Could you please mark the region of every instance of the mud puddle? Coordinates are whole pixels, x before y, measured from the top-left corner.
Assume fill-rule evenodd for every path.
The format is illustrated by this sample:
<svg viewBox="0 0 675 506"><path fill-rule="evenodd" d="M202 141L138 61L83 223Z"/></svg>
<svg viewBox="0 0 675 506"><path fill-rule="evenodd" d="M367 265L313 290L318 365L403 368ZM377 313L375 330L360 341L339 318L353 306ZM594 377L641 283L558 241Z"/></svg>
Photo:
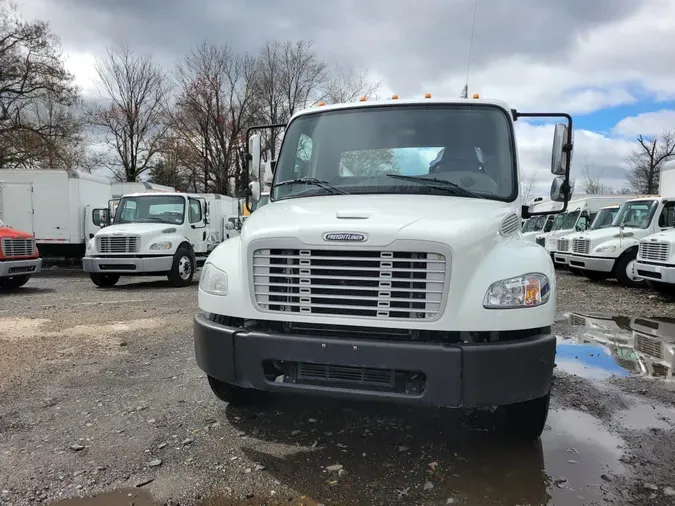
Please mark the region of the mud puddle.
<svg viewBox="0 0 675 506"><path fill-rule="evenodd" d="M150 493L145 491L140 491L136 489L126 489L107 493L98 494L92 497L76 498L68 499L52 503L53 506L150 506L157 506L160 504L155 501Z"/></svg>
<svg viewBox="0 0 675 506"><path fill-rule="evenodd" d="M634 375L674 380L675 352L675 319L634 317L593 313L572 313L566 318L558 320L558 326L563 330L558 337L556 364L561 370L590 380L601 380L613 376L622 377Z"/></svg>

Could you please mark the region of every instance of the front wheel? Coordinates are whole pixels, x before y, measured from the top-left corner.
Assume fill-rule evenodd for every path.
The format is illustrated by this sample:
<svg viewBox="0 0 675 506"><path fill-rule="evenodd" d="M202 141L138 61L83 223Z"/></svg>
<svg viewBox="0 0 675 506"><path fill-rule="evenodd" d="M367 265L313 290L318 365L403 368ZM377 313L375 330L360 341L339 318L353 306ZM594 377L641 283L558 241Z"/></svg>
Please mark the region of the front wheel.
<svg viewBox="0 0 675 506"><path fill-rule="evenodd" d="M646 287L646 281L638 276L634 271L634 267L636 262L637 251L626 254L619 258L615 264L616 277L620 284L626 287L633 288L641 288Z"/></svg>
<svg viewBox="0 0 675 506"><path fill-rule="evenodd" d="M29 280L31 276L29 275L19 275L17 276L13 276L4 278L0 278L0 288L5 289L16 289L26 284Z"/></svg>
<svg viewBox="0 0 675 506"><path fill-rule="evenodd" d="M259 400L261 396L261 392L257 390L244 388L221 381L211 376L208 376L208 381L212 391L216 396L217 398L234 406L243 406L252 404Z"/></svg>
<svg viewBox="0 0 675 506"><path fill-rule="evenodd" d="M505 416L506 428L509 434L519 439L528 440L534 440L540 437L544 429L548 414L550 401L550 392L542 397L510 405L502 406L501 409Z"/></svg>
<svg viewBox="0 0 675 506"><path fill-rule="evenodd" d="M569 270L573 275L577 276L581 276L583 275L582 270L574 267L570 267Z"/></svg>
<svg viewBox="0 0 675 506"><path fill-rule="evenodd" d="M190 250L183 247L179 247L174 256L172 268L167 277L172 286L180 287L191 285L195 270L195 260L194 256Z"/></svg>
<svg viewBox="0 0 675 506"><path fill-rule="evenodd" d="M609 278L611 274L605 272L593 271L583 270L583 275L587 278L592 281L603 281Z"/></svg>
<svg viewBox="0 0 675 506"><path fill-rule="evenodd" d="M90 273L90 278L95 285L101 288L108 288L113 286L120 280L120 275L114 274L110 274Z"/></svg>

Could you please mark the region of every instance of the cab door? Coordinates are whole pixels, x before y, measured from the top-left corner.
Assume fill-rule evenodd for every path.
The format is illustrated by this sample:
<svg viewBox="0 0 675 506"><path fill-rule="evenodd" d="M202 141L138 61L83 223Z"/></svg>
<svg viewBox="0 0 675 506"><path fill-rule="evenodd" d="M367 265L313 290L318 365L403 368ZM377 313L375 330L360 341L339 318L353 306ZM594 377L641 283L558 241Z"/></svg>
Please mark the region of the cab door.
<svg viewBox="0 0 675 506"><path fill-rule="evenodd" d="M208 242L209 229L207 223L207 209L206 200L202 198L188 197L188 206L187 215L188 223L187 234L190 241L196 254L207 254Z"/></svg>

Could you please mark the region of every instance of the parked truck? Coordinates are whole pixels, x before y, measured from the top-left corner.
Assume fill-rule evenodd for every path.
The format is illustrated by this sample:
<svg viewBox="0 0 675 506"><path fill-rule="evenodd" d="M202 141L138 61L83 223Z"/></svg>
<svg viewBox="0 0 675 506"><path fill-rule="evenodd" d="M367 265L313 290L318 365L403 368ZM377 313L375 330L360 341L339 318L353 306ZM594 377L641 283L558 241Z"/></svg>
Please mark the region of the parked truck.
<svg viewBox="0 0 675 506"><path fill-rule="evenodd" d="M211 233L207 201L207 196L201 194L149 192L125 195L120 199L112 224L102 229L88 242L83 264L84 271L88 273L93 283L100 287L113 287L122 276L167 276L173 286L186 286L191 284L195 271L203 265L209 250L209 240ZM228 221L224 228L231 230L233 225Z"/></svg>
<svg viewBox="0 0 675 506"><path fill-rule="evenodd" d="M526 116L565 118L555 128L551 171L555 176L550 195L565 210L570 193L569 166L572 149L572 118L566 114L524 114L501 102L482 99L426 100L393 100L316 107L295 114L288 123L274 172L269 203L250 214L239 236L221 244L209 255L201 276L194 333L196 359L216 397L235 405L255 401L261 391L322 395L348 399L381 400L428 406L502 406L507 426L516 434L532 439L540 436L547 416L556 344L551 328L556 316L556 282L553 264L545 249L520 237L521 217L530 218L529 208L521 205L514 121ZM266 126L249 129L246 156L250 178L260 177L260 135L254 132ZM252 184L250 200L260 200L260 185ZM348 159L351 176L338 173L344 159ZM410 154L410 163L395 165L395 160Z"/></svg>
<svg viewBox="0 0 675 506"><path fill-rule="evenodd" d="M16 289L26 284L32 275L40 271L42 263L35 240L31 234L9 227L0 219L0 289Z"/></svg>
<svg viewBox="0 0 675 506"><path fill-rule="evenodd" d="M6 224L29 234L34 238L43 256L81 258L84 254L87 242L105 224L108 203L112 197L110 180L81 172L58 170L12 170L2 169L0 173L0 217Z"/></svg>

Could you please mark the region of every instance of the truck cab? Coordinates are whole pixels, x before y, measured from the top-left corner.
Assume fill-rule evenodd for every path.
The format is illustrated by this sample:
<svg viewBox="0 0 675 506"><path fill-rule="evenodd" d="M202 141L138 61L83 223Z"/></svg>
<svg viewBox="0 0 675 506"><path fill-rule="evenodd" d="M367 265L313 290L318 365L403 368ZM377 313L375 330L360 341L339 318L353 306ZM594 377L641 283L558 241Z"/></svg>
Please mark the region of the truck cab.
<svg viewBox="0 0 675 506"><path fill-rule="evenodd" d="M288 123L273 176L269 203L250 214L239 235L215 248L207 260L200 281L194 336L196 359L216 397L236 405L255 401L262 391L322 395L346 399L381 400L417 406L502 406L510 430L529 439L541 435L547 415L556 343L550 329L556 314L556 283L553 265L545 249L521 239L521 217L529 218L530 209L521 205L519 190L519 166L513 121L525 116L502 102L476 99L443 100L394 100L320 106L295 114ZM551 172L555 175L551 196L564 210L569 198L569 163L572 147L571 116L553 113L529 115L566 118L555 129ZM249 135L247 158L250 178L260 178L260 135ZM260 200L260 188L253 184L250 199Z"/></svg>
<svg viewBox="0 0 675 506"><path fill-rule="evenodd" d="M0 289L16 289L26 284L32 275L40 271L42 263L34 237L28 233L22 232L6 225L0 219Z"/></svg>
<svg viewBox="0 0 675 506"><path fill-rule="evenodd" d="M626 287L636 287L645 286L645 281L634 271L640 240L657 232L661 232L673 227L673 219L675 207L675 198L649 195L626 200L621 206L611 227L583 232L569 236L570 250L568 261L569 267L577 269L590 279L599 280L614 278Z"/></svg>
<svg viewBox="0 0 675 506"><path fill-rule="evenodd" d="M208 253L210 232L207 200L198 194L176 193L135 193L123 196L117 204L112 225L104 227L88 242L83 267L98 287L109 287L115 285L121 276L167 276L173 286L190 286L195 272L204 262ZM228 221L228 230L231 225Z"/></svg>

